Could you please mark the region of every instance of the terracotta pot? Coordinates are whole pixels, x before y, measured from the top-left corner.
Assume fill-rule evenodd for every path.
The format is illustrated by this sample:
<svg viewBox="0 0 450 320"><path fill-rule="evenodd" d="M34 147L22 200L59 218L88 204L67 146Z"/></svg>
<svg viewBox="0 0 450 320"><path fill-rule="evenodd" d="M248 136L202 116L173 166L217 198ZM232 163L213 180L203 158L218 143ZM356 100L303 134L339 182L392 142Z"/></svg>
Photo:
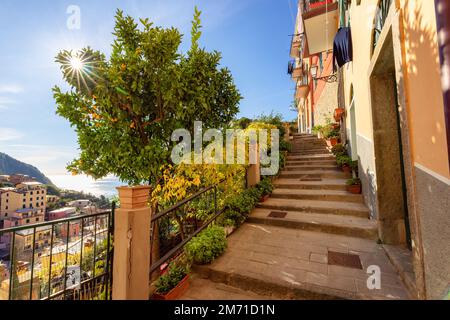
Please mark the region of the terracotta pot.
<svg viewBox="0 0 450 320"><path fill-rule="evenodd" d="M342 168L343 172L347 173L351 173L352 172L352 168L350 166L346 165L342 166Z"/></svg>
<svg viewBox="0 0 450 320"><path fill-rule="evenodd" d="M340 128L340 124L336 123L334 124L332 124L332 128L335 130Z"/></svg>
<svg viewBox="0 0 450 320"><path fill-rule="evenodd" d="M347 191L353 194L361 194L362 190L361 185L349 185L351 186L347 186Z"/></svg>
<svg viewBox="0 0 450 320"><path fill-rule="evenodd" d="M186 275L183 279L178 285L165 295L161 295L156 293L153 295L153 299L156 300L175 300L182 296L187 290L189 287L189 275Z"/></svg>
<svg viewBox="0 0 450 320"><path fill-rule="evenodd" d="M264 195L260 200L260 202L264 202L269 199L270 195Z"/></svg>
<svg viewBox="0 0 450 320"><path fill-rule="evenodd" d="M341 108L336 108L334 112L334 118L336 122L340 122L340 121L342 118L345 112L345 109Z"/></svg>
<svg viewBox="0 0 450 320"><path fill-rule="evenodd" d="M338 145L338 138L331 138L326 140L328 147L332 147L336 145L337 143Z"/></svg>

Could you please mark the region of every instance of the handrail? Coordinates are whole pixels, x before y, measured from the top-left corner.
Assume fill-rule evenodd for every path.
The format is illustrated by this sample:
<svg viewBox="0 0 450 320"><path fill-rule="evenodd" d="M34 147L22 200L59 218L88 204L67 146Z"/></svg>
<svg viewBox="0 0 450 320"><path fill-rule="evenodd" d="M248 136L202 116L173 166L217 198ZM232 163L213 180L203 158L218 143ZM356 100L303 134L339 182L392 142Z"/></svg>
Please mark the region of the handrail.
<svg viewBox="0 0 450 320"><path fill-rule="evenodd" d="M21 231L28 229L41 228L39 227L52 226L58 224L70 222L78 220L83 219L101 216L102 215L106 215L111 213L111 210L106 210L100 213L90 214L83 215L83 214L73 217L49 221L39 223L13 227L10 228L0 229L0 234L7 233L11 233Z"/></svg>
<svg viewBox="0 0 450 320"><path fill-rule="evenodd" d="M215 188L219 185L225 181L226 180L221 180L220 182L216 184L203 189L202 190L179 202L173 206L157 214L152 217L151 222L154 222L159 219L173 211L181 207L187 203L198 197L203 194Z"/></svg>

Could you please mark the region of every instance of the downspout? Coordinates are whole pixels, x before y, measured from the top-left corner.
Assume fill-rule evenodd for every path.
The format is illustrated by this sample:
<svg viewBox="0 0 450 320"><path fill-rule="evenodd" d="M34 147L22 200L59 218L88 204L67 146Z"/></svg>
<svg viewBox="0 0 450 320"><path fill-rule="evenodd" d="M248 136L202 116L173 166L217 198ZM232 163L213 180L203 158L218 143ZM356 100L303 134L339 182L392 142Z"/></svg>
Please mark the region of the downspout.
<svg viewBox="0 0 450 320"><path fill-rule="evenodd" d="M440 59L441 78L443 99L447 138L447 148L449 156L449 169L450 167L450 4L448 0L435 0L435 5L437 25L438 39Z"/></svg>

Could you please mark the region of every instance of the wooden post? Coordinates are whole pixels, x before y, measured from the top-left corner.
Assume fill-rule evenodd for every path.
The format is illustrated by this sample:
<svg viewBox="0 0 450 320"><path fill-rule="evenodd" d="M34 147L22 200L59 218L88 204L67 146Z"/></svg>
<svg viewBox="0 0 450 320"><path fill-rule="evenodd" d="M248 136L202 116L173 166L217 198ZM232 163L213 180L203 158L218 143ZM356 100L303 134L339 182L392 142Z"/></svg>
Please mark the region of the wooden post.
<svg viewBox="0 0 450 320"><path fill-rule="evenodd" d="M150 186L140 186L138 187L122 187L118 188L121 207L115 211L114 246L113 280L113 300L149 300L150 264L150 231L152 210L149 205Z"/></svg>

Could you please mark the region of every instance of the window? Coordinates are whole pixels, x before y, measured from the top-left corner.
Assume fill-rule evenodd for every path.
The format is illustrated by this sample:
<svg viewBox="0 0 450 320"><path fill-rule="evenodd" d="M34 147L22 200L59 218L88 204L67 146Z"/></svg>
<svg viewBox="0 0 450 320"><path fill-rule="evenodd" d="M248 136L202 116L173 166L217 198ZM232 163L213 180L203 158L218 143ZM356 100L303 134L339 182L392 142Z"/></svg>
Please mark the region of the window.
<svg viewBox="0 0 450 320"><path fill-rule="evenodd" d="M39 222L39 218L36 218L35 221L38 222Z"/></svg>
<svg viewBox="0 0 450 320"><path fill-rule="evenodd" d="M26 207L25 203L22 208L25 209Z"/></svg>
<svg viewBox="0 0 450 320"><path fill-rule="evenodd" d="M37 191L36 194L39 194L41 192Z"/></svg>
<svg viewBox="0 0 450 320"><path fill-rule="evenodd" d="M6 199L6 203L9 203L9 199Z"/></svg>
<svg viewBox="0 0 450 320"><path fill-rule="evenodd" d="M30 219L26 219L26 220L27 225L30 221Z"/></svg>
<svg viewBox="0 0 450 320"><path fill-rule="evenodd" d="M24 197L23 202L26 202L26 199Z"/></svg>
<svg viewBox="0 0 450 320"><path fill-rule="evenodd" d="M30 202L33 201L33 198L30 198Z"/></svg>
<svg viewBox="0 0 450 320"><path fill-rule="evenodd" d="M32 192L31 190L30 195L33 195L33 191Z"/></svg>
<svg viewBox="0 0 450 320"><path fill-rule="evenodd" d="M8 210L8 208L10 207L6 206L5 209Z"/></svg>

